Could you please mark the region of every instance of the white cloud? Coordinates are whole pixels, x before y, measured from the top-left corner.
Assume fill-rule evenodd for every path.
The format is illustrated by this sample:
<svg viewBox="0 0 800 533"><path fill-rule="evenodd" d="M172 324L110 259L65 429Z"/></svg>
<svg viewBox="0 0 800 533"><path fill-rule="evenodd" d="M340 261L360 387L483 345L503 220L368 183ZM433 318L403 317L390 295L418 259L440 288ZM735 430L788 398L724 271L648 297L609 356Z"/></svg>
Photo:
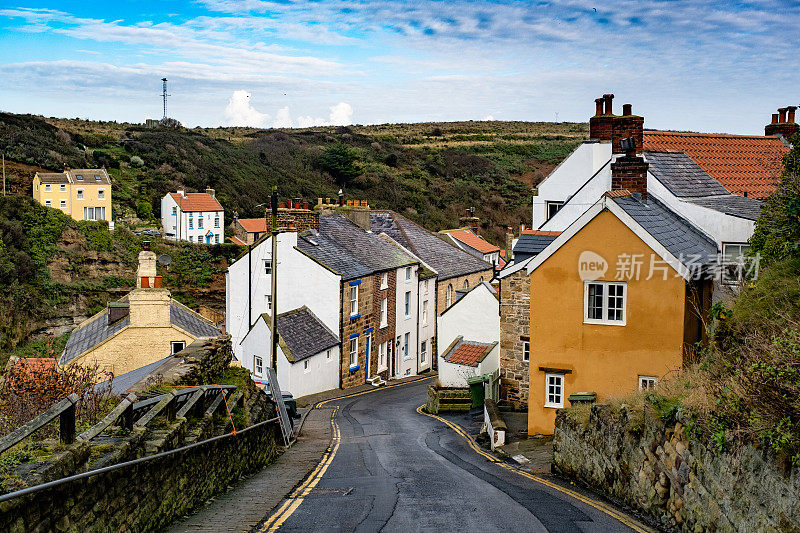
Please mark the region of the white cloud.
<svg viewBox="0 0 800 533"><path fill-rule="evenodd" d="M493 121L496 119L492 116L494 115L489 114L482 120L487 121Z"/></svg>
<svg viewBox="0 0 800 533"><path fill-rule="evenodd" d="M245 126L261 128L269 126L269 115L259 112L251 105L249 92L242 90L236 90L232 95L225 110L225 117L228 125L235 126Z"/></svg>
<svg viewBox="0 0 800 533"><path fill-rule="evenodd" d="M293 127L293 124L288 106L285 106L277 111L275 120L272 127L279 128L289 128Z"/></svg>
<svg viewBox="0 0 800 533"><path fill-rule="evenodd" d="M352 124L352 116L354 112L352 106L345 102L341 102L330 107L330 114L327 120L321 117L303 116L298 116L297 121L298 127L302 128L320 126L335 126L348 125Z"/></svg>

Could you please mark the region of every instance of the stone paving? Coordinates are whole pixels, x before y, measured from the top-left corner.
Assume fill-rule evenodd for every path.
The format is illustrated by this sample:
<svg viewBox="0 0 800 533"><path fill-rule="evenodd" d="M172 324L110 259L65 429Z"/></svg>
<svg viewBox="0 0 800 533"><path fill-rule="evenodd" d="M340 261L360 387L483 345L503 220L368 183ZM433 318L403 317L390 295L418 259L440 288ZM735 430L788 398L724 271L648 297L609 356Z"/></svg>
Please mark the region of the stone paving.
<svg viewBox="0 0 800 533"><path fill-rule="evenodd" d="M296 442L271 465L254 475L239 482L234 488L210 501L194 515L175 523L168 531L172 533L209 532L246 532L255 527L293 488L299 484L318 463L330 443L331 437L331 408L322 407L308 412Z"/></svg>

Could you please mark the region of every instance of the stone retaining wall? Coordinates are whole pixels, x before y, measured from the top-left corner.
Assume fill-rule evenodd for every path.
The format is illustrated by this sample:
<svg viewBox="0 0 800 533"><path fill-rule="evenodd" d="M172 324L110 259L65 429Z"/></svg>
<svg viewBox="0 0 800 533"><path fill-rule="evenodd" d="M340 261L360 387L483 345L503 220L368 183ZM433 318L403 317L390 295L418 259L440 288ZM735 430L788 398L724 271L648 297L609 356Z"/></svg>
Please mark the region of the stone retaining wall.
<svg viewBox="0 0 800 533"><path fill-rule="evenodd" d="M565 409L558 412L554 436L554 470L564 476L584 483L653 517L666 528L687 531L800 531L800 466L783 473L774 460L749 445L736 452L720 454L687 437L685 424L664 425L656 416L644 417L640 411L614 410L608 406L593 405L587 424L569 418Z"/></svg>
<svg viewBox="0 0 800 533"><path fill-rule="evenodd" d="M19 533L30 531L156 531L162 529L179 517L188 514L214 495L224 490L241 476L255 472L274 460L278 452L277 437L278 424L269 423L217 440L200 443L196 447L131 465L91 477L73 480L14 499L0 503L0 531Z"/></svg>
<svg viewBox="0 0 800 533"><path fill-rule="evenodd" d="M468 388L456 388L438 387L429 386L428 391L426 407L427 412L434 414L441 412L456 411L469 411L473 402Z"/></svg>

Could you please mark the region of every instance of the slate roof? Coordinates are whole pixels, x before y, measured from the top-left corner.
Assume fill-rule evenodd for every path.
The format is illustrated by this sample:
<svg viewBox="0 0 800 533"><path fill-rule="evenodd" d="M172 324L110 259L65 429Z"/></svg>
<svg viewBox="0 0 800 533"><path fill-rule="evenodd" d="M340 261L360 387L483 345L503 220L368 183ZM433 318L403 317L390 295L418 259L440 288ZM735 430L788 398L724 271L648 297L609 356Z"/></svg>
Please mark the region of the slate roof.
<svg viewBox="0 0 800 533"><path fill-rule="evenodd" d="M69 183L69 177L64 173L37 173L41 183L52 183L65 184Z"/></svg>
<svg viewBox="0 0 800 533"><path fill-rule="evenodd" d="M351 280L378 272L396 269L401 267L418 263L419 261L373 233L368 232L341 215L320 216L319 231L301 234L298 239L298 249L315 259L332 270L340 274L343 280Z"/></svg>
<svg viewBox="0 0 800 533"><path fill-rule="evenodd" d="M74 183L83 184L106 184L110 185L111 183L110 179L105 169L72 169L64 171L69 175L70 180ZM80 175L83 179L78 179Z"/></svg>
<svg viewBox="0 0 800 533"><path fill-rule="evenodd" d="M717 247L715 242L688 221L650 195L644 202L638 192L626 197L609 197L639 224L646 231L672 254L687 266L691 263L697 264L693 258L698 256L701 264L712 264L716 259Z"/></svg>
<svg viewBox="0 0 800 533"><path fill-rule="evenodd" d="M545 231L537 231L533 232L522 232L513 248L514 257L516 262L519 255L526 256L522 259L538 254L558 236L561 232Z"/></svg>
<svg viewBox="0 0 800 533"><path fill-rule="evenodd" d="M489 343L484 343L473 341L465 341L463 337L459 337L452 347L444 354L443 358L449 363L475 367L487 356L498 343L497 342Z"/></svg>
<svg viewBox="0 0 800 533"><path fill-rule="evenodd" d="M208 193L203 192L201 193L187 193L185 198L177 193L169 193L172 198L183 212L208 212L223 211L222 207L218 201Z"/></svg>
<svg viewBox="0 0 800 533"><path fill-rule="evenodd" d="M435 270L439 279L443 280L493 269L492 265L452 245L436 234L425 229L395 212L389 211L371 211L370 216L370 223L373 233L385 233L401 245L413 253L429 266Z"/></svg>
<svg viewBox="0 0 800 533"><path fill-rule="evenodd" d="M691 197L698 197L730 194L728 190L684 153L674 152L645 152L644 156L649 164L649 172L655 177L673 194L678 198Z"/></svg>
<svg viewBox="0 0 800 533"><path fill-rule="evenodd" d="M114 395L122 395L135 385L144 379L149 375L154 372L173 357L170 355L160 360L123 374L114 377L110 382L110 393ZM105 391L109 384L109 379L95 385L95 391Z"/></svg>
<svg viewBox="0 0 800 533"><path fill-rule="evenodd" d="M460 242L484 254L489 253L498 252L500 248L490 243L469 229L457 229L455 230L448 230L441 232L450 236Z"/></svg>
<svg viewBox="0 0 800 533"><path fill-rule="evenodd" d="M325 326L314 313L305 306L301 308L277 315L277 327L280 338L288 349L287 358L292 362L301 361L339 344L338 336ZM269 317L265 316L265 319L269 325Z"/></svg>
<svg viewBox="0 0 800 533"><path fill-rule="evenodd" d="M253 218L249 219L237 219L238 223L243 227L246 232L251 233L262 233L267 231L267 224L265 218Z"/></svg>
<svg viewBox="0 0 800 533"><path fill-rule="evenodd" d="M214 326L203 320L200 316L177 303L172 303L170 309L170 320L171 324L177 326L195 337L214 337L220 335L221 331Z"/></svg>
<svg viewBox="0 0 800 533"><path fill-rule="evenodd" d="M752 198L739 196L730 194L725 196L700 198L688 200L688 202L721 212L725 214L751 220L757 220L761 212L763 205L762 201Z"/></svg>
<svg viewBox="0 0 800 533"><path fill-rule="evenodd" d="M63 354L60 359L60 364L66 364L85 352L94 347L115 334L130 324L130 315L114 323L109 328L108 321L108 309L97 315L88 323L80 327L73 331L68 340Z"/></svg>
<svg viewBox="0 0 800 533"><path fill-rule="evenodd" d="M717 180L729 191L738 195L746 194L753 198L764 198L775 190L783 167L782 159L789 149L779 138L772 136L758 136L711 134L645 130L643 134L643 151L682 152L686 154L708 173Z"/></svg>
<svg viewBox="0 0 800 533"><path fill-rule="evenodd" d="M109 326L107 309L97 315L89 322L73 331L68 340L63 354L60 359L60 364L66 364L107 339L115 335L124 328L130 325L130 314ZM185 331L195 337L211 337L221 335L221 330L209 324L193 312L174 302L170 305L170 323Z"/></svg>

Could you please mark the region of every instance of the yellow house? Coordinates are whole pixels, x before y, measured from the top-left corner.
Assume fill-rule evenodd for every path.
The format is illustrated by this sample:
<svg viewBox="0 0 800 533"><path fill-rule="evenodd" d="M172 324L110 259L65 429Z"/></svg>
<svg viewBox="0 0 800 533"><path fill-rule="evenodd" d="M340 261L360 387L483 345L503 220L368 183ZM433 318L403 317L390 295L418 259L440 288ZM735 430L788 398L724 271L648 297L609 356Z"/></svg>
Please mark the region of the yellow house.
<svg viewBox="0 0 800 533"><path fill-rule="evenodd" d="M652 386L662 377L680 370L697 342L705 339L699 318L709 308L712 282L707 277L717 258L717 245L710 237L655 198L648 198L646 192L632 193L625 189L607 193L570 226L527 265L531 285L528 434L552 434L557 409L570 406L570 395L577 393L595 393L598 401Z"/></svg>
<svg viewBox="0 0 800 533"><path fill-rule="evenodd" d="M105 169L82 169L76 170L68 169L61 173L36 173L33 180L33 198L43 205L61 210L76 220L99 220L112 221L112 207L111 200L112 192L111 181Z"/></svg>
<svg viewBox="0 0 800 533"><path fill-rule="evenodd" d="M101 368L118 376L164 359L180 351L197 338L218 336L222 332L205 318L172 299L169 291L161 287L161 278L156 275L156 255L148 250L140 252L137 288L117 302L110 302L107 308L82 323L72 332L59 362L61 366L75 364L97 364Z"/></svg>

